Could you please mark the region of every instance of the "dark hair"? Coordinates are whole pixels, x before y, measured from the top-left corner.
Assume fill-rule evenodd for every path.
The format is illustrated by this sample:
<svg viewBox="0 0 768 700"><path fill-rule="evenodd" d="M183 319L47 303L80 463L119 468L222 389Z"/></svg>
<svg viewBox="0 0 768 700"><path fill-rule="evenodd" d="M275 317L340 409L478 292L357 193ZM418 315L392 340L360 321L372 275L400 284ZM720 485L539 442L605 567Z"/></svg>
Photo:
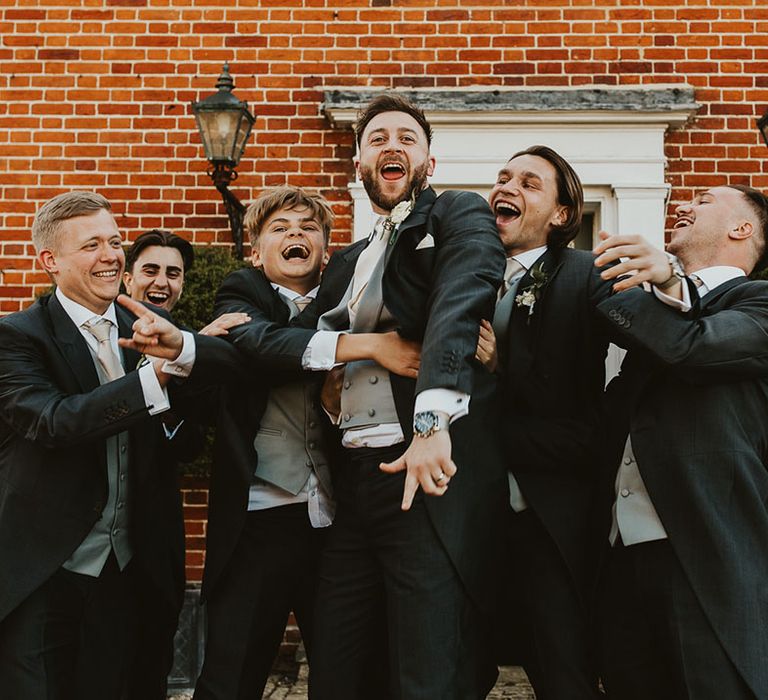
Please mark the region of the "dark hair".
<svg viewBox="0 0 768 700"><path fill-rule="evenodd" d="M583 206L583 190L579 177L568 162L551 148L541 145L534 145L511 156L510 161L520 156L527 155L532 155L540 157L548 161L555 169L557 176L558 198L558 204L568 207L568 216L563 224L552 228L548 235L547 244L550 248L561 248L567 246L579 233L581 225Z"/></svg>
<svg viewBox="0 0 768 700"><path fill-rule="evenodd" d="M432 129L422 109L417 106L404 96L394 93L385 93L374 98L363 108L358 113L354 129L358 147L360 146L364 130L373 118L382 113L395 111L405 113L413 117L422 129L430 146L432 141Z"/></svg>
<svg viewBox="0 0 768 700"><path fill-rule="evenodd" d="M768 266L768 197L760 191L752 187L741 185L727 185L730 187L742 193L750 206L757 219L758 232L760 236L758 247L759 255L751 272L757 272L761 271Z"/></svg>
<svg viewBox="0 0 768 700"><path fill-rule="evenodd" d="M194 251L192 245L185 239L169 231L158 229L153 229L139 235L128 250L126 254L126 271L131 273L137 259L146 248L154 246L177 248L181 255L185 274L192 268L194 261Z"/></svg>
<svg viewBox="0 0 768 700"><path fill-rule="evenodd" d="M243 223L252 247L256 246L263 227L269 217L276 212L282 210L309 209L313 218L322 228L326 247L329 242L330 235L334 220L334 214L328 201L319 194L312 194L298 187L287 185L263 193L249 205L246 211Z"/></svg>

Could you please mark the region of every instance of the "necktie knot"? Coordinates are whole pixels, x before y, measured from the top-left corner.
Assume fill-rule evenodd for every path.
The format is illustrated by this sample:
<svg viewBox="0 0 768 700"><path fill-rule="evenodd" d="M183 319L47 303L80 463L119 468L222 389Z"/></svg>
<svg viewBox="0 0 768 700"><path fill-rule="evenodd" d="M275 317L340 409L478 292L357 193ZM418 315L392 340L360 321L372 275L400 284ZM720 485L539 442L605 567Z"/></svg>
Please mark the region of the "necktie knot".
<svg viewBox="0 0 768 700"><path fill-rule="evenodd" d="M299 296L294 299L294 304L296 305L300 312L302 311L313 301L312 298L305 296Z"/></svg>
<svg viewBox="0 0 768 700"><path fill-rule="evenodd" d="M92 323L87 321L84 326L96 339L100 343L104 342L109 340L112 323L107 319L101 318L97 321Z"/></svg>
<svg viewBox="0 0 768 700"><path fill-rule="evenodd" d="M102 367L109 381L122 377L125 373L119 358L114 351L110 339L110 331L113 324L107 319L102 318L93 323L87 322L82 326L98 341L97 354L97 360Z"/></svg>
<svg viewBox="0 0 768 700"><path fill-rule="evenodd" d="M511 257L506 260L506 266L504 274L504 280L501 288L499 291L499 298L503 297L508 292L516 278L524 274L526 268L514 258Z"/></svg>

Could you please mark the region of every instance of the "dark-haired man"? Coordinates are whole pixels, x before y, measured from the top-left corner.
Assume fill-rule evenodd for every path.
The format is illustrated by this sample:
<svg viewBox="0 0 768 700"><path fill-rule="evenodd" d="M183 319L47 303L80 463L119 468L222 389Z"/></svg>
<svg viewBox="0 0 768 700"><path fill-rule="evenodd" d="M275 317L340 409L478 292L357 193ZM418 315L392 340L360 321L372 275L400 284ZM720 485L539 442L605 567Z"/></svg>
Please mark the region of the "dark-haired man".
<svg viewBox="0 0 768 700"><path fill-rule="evenodd" d="M499 173L489 200L507 257L507 267L492 323L484 320L477 357L500 375L498 429L503 441L511 496L505 527L505 545L500 606L497 617L503 661L523 664L539 700L590 699L598 697L596 666L588 633L589 609L598 544L590 527L598 464L594 449L599 430L605 375L606 337L592 300L596 295L609 293L609 283L602 280L589 252L566 248L580 230L583 196L578 175L560 155L546 146L534 146L513 155Z"/></svg>
<svg viewBox="0 0 768 700"><path fill-rule="evenodd" d="M355 129L358 146L357 172L380 219L371 236L334 255L324 275L314 315L324 311L318 327L379 335L394 329L405 338L423 342L418 380L394 375L374 362L351 362L346 365L340 399L339 425L348 462L336 478L337 517L322 559L314 663L310 671L310 696L318 700L356 700L378 692L406 700L418 698L467 699L485 697L496 676L481 645L486 635L479 612L489 603L491 537L507 485L491 433L494 378L474 361L480 320L490 315L505 260L491 214L482 198L466 192L448 192L438 197L426 182L436 163L430 153L431 127L419 108L400 96L388 94L373 99L360 113ZM377 680L384 664L389 683Z"/></svg>
<svg viewBox="0 0 768 700"><path fill-rule="evenodd" d="M630 349L619 377L609 386L606 454L612 511L605 528L612 546L603 571L600 620L602 675L609 697L624 700L644 698L753 700L768 697L768 593L768 509L768 282L748 280L746 275L765 266L768 198L747 186L720 186L709 189L678 209L667 249L678 258L689 278L683 280L663 255L635 236L609 236L596 248L597 266L627 258L602 274L620 292L599 302L598 310ZM664 305L648 293L632 286L648 281L669 297L691 297L688 314ZM635 276L617 279L637 269Z"/></svg>
<svg viewBox="0 0 768 700"><path fill-rule="evenodd" d="M150 303L171 312L182 292L185 276L194 264L194 249L187 240L169 231L154 229L139 235L126 253L126 265L124 275L124 282L127 294L136 300Z"/></svg>

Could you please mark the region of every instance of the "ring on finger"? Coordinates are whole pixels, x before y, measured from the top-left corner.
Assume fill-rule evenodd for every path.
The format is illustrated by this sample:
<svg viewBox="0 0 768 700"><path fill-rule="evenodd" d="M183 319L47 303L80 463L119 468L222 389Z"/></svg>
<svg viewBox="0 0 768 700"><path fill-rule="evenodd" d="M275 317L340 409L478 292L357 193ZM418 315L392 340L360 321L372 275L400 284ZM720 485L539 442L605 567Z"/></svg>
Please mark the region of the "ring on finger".
<svg viewBox="0 0 768 700"><path fill-rule="evenodd" d="M433 478L436 484L442 484L443 481L445 481L446 477L445 473L442 470L437 476Z"/></svg>

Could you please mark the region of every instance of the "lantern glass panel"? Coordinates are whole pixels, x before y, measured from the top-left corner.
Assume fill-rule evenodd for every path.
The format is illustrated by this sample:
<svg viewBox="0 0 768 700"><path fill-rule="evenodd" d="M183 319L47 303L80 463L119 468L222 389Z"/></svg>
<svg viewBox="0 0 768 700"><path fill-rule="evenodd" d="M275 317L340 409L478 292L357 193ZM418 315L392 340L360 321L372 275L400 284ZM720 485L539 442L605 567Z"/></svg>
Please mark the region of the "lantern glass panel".
<svg viewBox="0 0 768 700"><path fill-rule="evenodd" d="M212 161L226 161L231 162L236 161L233 152L238 131L238 123L240 119L240 110L233 110L201 111L198 115L199 124L207 158Z"/></svg>
<svg viewBox="0 0 768 700"><path fill-rule="evenodd" d="M253 124L253 120L248 112L244 110L241 116L233 151L234 158L238 163L243 154L245 146Z"/></svg>

